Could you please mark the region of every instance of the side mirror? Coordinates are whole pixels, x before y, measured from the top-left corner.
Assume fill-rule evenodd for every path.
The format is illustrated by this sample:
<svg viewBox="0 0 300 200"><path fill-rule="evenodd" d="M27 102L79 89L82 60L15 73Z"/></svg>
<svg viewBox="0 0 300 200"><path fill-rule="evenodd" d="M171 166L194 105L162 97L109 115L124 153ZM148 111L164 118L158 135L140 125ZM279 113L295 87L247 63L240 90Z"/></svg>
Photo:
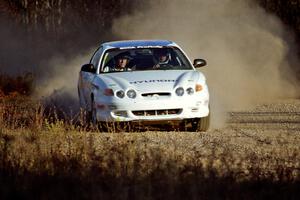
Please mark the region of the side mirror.
<svg viewBox="0 0 300 200"><path fill-rule="evenodd" d="M195 59L193 64L195 68L199 68L207 65L207 62L203 59Z"/></svg>
<svg viewBox="0 0 300 200"><path fill-rule="evenodd" d="M85 72L96 73L96 69L94 65L92 64L86 64L81 67L81 71Z"/></svg>

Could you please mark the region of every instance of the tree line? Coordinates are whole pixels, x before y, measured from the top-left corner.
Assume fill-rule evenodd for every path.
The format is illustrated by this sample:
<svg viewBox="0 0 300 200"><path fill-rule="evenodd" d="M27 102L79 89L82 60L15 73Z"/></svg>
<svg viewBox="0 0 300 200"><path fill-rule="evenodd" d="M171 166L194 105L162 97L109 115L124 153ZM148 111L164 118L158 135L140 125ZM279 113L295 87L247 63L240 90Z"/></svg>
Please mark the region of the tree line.
<svg viewBox="0 0 300 200"><path fill-rule="evenodd" d="M47 31L59 32L63 30L66 24L68 28L71 24L75 28L84 24L92 24L102 28L109 26L112 19L128 12L132 12L135 7L145 4L145 1L133 0L75 0L77 1L68 0L0 0L0 10L2 14L13 16L15 20L27 25L32 29L39 27L43 27ZM300 35L300 0L252 0L257 2L268 11L274 13L281 18L283 22L293 27L297 34Z"/></svg>
<svg viewBox="0 0 300 200"><path fill-rule="evenodd" d="M0 0L0 37L3 41L0 47L0 72L14 73L24 66L29 66L35 69L32 70L25 67L29 71L39 70L39 66L43 65L43 62L57 55L61 55L65 57L70 57L82 52L81 50L85 50L105 40L110 40L114 39L111 33L111 27L113 19L132 12L137 7L141 6L143 1L137 0L78 0L74 1L70 0ZM18 59L14 59L14 55L18 55Z"/></svg>

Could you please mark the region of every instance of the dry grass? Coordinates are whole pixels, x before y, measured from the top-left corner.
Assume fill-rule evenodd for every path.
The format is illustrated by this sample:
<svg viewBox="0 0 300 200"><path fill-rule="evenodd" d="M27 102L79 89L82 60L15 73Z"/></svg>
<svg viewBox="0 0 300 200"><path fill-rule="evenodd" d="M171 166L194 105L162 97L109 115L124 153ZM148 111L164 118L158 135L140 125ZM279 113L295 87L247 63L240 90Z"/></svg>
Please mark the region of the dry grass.
<svg viewBox="0 0 300 200"><path fill-rule="evenodd" d="M126 132L100 133L88 126L84 126L80 116L75 120L62 120L53 112L49 116L40 104L27 97L10 97L0 98L0 199L22 198L55 199L181 199L266 199L270 198L281 199L297 199L300 195L300 136L298 130L281 129L245 128L237 126L202 133L180 132L159 132L151 131L130 133Z"/></svg>
<svg viewBox="0 0 300 200"><path fill-rule="evenodd" d="M154 132L111 134L103 134L92 132L66 131L63 127L57 125L47 130L35 132L27 129L13 130L2 129L0 135L1 164L2 178L1 193L9 197L16 194L25 197L54 198L58 197L87 198L116 198L120 199L139 198L173 198L177 199L188 198L218 198L250 199L254 198L263 199L271 197L280 199L285 198L296 198L299 194L300 162L299 146L300 138L297 133L290 133L285 136L280 133L267 133L263 136L244 135L241 131L224 130L204 133Z"/></svg>

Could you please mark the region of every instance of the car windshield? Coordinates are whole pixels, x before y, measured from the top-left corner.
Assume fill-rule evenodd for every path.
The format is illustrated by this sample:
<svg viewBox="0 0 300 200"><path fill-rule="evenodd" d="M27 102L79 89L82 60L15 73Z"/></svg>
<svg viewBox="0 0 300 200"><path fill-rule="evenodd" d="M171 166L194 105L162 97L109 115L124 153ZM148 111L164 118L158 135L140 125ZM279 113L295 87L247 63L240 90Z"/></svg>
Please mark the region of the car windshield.
<svg viewBox="0 0 300 200"><path fill-rule="evenodd" d="M101 73L106 73L128 71L134 71L157 70L189 70L194 69L189 62L186 57L178 48L174 47L164 47L162 48L143 48L121 49L111 49L106 52L103 57L101 64Z"/></svg>

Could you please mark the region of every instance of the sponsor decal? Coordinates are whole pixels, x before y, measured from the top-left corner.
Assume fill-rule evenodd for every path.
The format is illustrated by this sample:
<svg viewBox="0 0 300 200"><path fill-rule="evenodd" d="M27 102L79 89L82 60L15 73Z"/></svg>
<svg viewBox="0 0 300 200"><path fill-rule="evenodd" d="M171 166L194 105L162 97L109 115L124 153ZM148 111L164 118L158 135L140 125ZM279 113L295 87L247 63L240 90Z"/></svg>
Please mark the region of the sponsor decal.
<svg viewBox="0 0 300 200"><path fill-rule="evenodd" d="M147 45L143 46L135 46L125 47L121 47L119 48L120 50L125 49L129 49L144 48L163 48L163 46L152 46Z"/></svg>
<svg viewBox="0 0 300 200"><path fill-rule="evenodd" d="M175 83L176 81L177 80L163 79L159 79L157 80L147 80L133 81L129 83L131 84L135 84L150 83L161 83L165 82L163 83L170 82Z"/></svg>

